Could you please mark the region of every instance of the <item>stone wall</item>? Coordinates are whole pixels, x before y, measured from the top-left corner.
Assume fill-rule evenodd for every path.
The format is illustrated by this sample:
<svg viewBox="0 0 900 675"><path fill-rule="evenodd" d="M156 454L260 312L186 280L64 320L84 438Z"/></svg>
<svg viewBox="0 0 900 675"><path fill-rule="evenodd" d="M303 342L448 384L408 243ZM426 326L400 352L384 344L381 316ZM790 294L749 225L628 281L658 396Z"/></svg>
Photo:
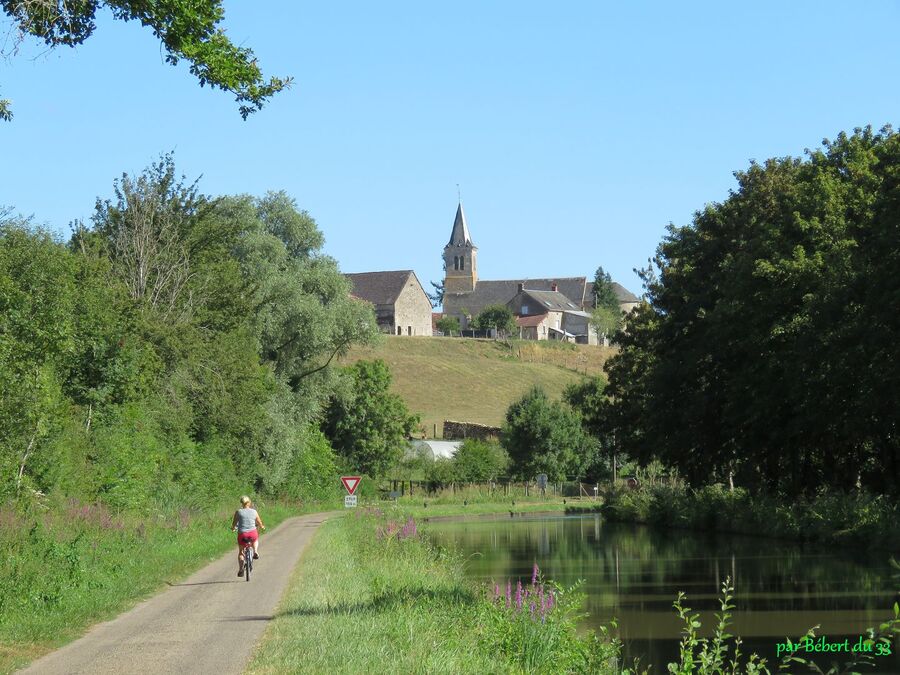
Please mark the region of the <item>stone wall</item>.
<svg viewBox="0 0 900 675"><path fill-rule="evenodd" d="M476 438L480 440L495 440L499 438L500 428L474 423L447 420L443 422L443 439L450 440L460 440L468 438Z"/></svg>
<svg viewBox="0 0 900 675"><path fill-rule="evenodd" d="M432 336L432 321L431 317L432 307L427 295L414 274L411 274L406 285L395 302L394 309L394 334L420 336Z"/></svg>

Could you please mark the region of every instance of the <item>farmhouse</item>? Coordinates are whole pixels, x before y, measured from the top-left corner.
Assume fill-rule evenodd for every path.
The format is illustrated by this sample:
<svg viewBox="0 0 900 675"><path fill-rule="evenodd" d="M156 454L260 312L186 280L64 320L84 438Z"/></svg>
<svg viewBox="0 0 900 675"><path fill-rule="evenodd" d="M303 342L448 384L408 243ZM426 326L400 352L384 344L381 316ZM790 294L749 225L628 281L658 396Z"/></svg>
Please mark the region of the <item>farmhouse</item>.
<svg viewBox="0 0 900 675"><path fill-rule="evenodd" d="M450 238L443 252L445 270L443 308L443 315L457 317L463 329L468 327L469 321L490 305L508 305L517 318L520 336L527 339L558 339L597 344L596 334L588 328L589 311L595 307L593 282L584 276L519 280L479 280L477 273L477 249L472 240L461 202L457 210ZM622 312L630 312L640 300L632 293L614 281L613 287Z"/></svg>
<svg viewBox="0 0 900 675"><path fill-rule="evenodd" d="M351 295L374 305L377 323L381 331L396 335L421 336L432 336L432 305L413 270L400 270L346 274L352 285Z"/></svg>

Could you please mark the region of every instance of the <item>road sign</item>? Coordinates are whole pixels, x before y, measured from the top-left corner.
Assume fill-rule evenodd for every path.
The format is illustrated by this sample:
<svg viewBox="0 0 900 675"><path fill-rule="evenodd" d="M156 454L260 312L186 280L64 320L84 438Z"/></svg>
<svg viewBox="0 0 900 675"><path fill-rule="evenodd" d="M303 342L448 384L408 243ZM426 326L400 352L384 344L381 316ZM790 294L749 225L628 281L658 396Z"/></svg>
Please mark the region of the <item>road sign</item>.
<svg viewBox="0 0 900 675"><path fill-rule="evenodd" d="M352 508L357 507L357 495L345 495L345 508Z"/></svg>
<svg viewBox="0 0 900 675"><path fill-rule="evenodd" d="M541 473L536 478L536 483L538 488L543 490L547 487L548 481L548 475Z"/></svg>
<svg viewBox="0 0 900 675"><path fill-rule="evenodd" d="M348 495L354 495L355 491L357 488L361 479L359 476L342 476L341 479L347 491Z"/></svg>

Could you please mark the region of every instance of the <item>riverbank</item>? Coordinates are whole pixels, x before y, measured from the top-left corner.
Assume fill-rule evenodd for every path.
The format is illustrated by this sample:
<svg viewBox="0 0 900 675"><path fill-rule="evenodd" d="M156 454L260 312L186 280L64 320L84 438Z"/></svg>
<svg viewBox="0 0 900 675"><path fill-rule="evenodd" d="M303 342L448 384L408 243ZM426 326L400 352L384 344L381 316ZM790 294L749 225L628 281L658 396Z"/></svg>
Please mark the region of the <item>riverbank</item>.
<svg viewBox="0 0 900 675"><path fill-rule="evenodd" d="M525 501L518 499L488 502L465 503L461 500L457 503L443 503L437 504L429 503L425 500L403 500L397 502L396 507L418 518L429 519L448 517L497 515L562 512L571 504L571 499L564 504L562 498L545 498Z"/></svg>
<svg viewBox="0 0 900 675"><path fill-rule="evenodd" d="M174 510L149 516L117 515L101 506L72 503L63 512L52 511L36 516L24 516L7 510L0 513L0 564L5 573L0 576L0 673L8 673L82 635L93 624L113 618L167 585L179 581L234 547L234 536L229 529L233 508L223 507L203 512ZM258 506L269 529L291 516L322 509L316 506L301 507L285 503L262 503Z"/></svg>
<svg viewBox="0 0 900 675"><path fill-rule="evenodd" d="M503 583L491 590L466 581L461 557L435 548L419 534L416 518L400 507L381 509L377 507L361 510L324 524L307 550L247 672L253 674L344 672L457 672L461 673L566 672L606 672L619 647L615 642L577 634L576 625L581 599L576 590L555 590L538 578L509 581L510 601Z"/></svg>
<svg viewBox="0 0 900 675"><path fill-rule="evenodd" d="M885 496L875 496L864 493L852 494L825 493L810 499L799 498L789 502L765 496L752 496L744 489L731 491L719 484L696 490L666 484L635 489L606 490L602 495L601 514L610 521L640 523L664 527L752 535L898 553L900 549L900 503Z"/></svg>

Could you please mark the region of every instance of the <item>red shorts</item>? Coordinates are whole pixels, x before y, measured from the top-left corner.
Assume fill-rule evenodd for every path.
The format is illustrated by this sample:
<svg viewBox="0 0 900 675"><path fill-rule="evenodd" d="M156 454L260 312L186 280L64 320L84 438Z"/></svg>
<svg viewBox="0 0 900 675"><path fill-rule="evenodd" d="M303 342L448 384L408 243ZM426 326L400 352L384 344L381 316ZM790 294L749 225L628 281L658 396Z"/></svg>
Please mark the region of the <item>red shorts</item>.
<svg viewBox="0 0 900 675"><path fill-rule="evenodd" d="M251 530L243 532L239 532L237 535L237 541L238 545L244 545L244 544L256 542L258 538L258 533L256 529Z"/></svg>

